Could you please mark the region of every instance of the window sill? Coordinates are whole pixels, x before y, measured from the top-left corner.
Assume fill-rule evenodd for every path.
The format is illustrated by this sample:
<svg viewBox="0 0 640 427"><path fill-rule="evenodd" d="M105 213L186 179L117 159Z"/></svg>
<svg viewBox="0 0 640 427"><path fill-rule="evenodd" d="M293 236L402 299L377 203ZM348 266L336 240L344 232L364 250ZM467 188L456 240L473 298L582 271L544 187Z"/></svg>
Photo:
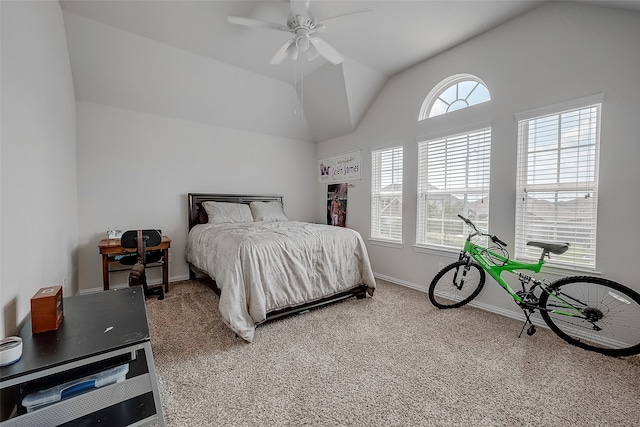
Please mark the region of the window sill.
<svg viewBox="0 0 640 427"><path fill-rule="evenodd" d="M574 266L575 267L570 266L560 265L547 262L543 265L541 269L541 273L546 273L564 277L569 276L581 275L600 276L603 274L594 268ZM525 262L536 262L527 260Z"/></svg>
<svg viewBox="0 0 640 427"><path fill-rule="evenodd" d="M370 237L367 241L373 245L380 246L388 247L392 248L401 249L403 246L401 242L390 241L371 238Z"/></svg>
<svg viewBox="0 0 640 427"><path fill-rule="evenodd" d="M420 245L413 245L414 252L424 253L434 255L449 257L453 258L457 258L460 253L460 250L457 250L440 247Z"/></svg>

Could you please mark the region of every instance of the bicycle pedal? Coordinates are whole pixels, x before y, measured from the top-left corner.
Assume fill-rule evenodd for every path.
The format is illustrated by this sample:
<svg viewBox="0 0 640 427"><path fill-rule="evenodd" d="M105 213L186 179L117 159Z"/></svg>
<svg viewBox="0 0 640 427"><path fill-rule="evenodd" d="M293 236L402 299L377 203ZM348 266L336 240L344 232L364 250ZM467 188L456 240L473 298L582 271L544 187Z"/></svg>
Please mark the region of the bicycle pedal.
<svg viewBox="0 0 640 427"><path fill-rule="evenodd" d="M537 331L537 327L535 325L531 325L527 330L527 335L532 336Z"/></svg>

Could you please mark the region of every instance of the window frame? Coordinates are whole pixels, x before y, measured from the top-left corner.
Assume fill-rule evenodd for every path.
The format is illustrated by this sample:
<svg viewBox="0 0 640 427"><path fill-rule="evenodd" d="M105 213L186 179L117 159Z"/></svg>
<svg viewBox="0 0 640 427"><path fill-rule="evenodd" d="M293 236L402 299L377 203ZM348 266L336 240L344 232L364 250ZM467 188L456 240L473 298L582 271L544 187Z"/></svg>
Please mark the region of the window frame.
<svg viewBox="0 0 640 427"><path fill-rule="evenodd" d="M433 88L424 100L419 113L418 121L422 121L427 119L444 115L463 109L464 109L487 102L491 100L491 94L486 83L476 76L469 74L456 74L444 79ZM489 97L488 99L483 101L474 103L462 108L442 113L435 115L431 115L432 108L441 95L451 87L466 81L472 81L482 85L487 92ZM462 98L457 98L450 105ZM473 92L474 88L469 95Z"/></svg>
<svg viewBox="0 0 640 427"><path fill-rule="evenodd" d="M486 218L477 225L487 228L489 219L490 174L491 158L492 121L484 121L449 131L417 138L418 149L417 162L417 194L415 248L421 251L434 251L459 252L467 234L462 221L456 222L457 218L448 218L455 228L459 228L462 233L462 240L449 244L437 244L428 241L427 232L429 189L428 182L429 178L428 163L428 156L421 150L429 150L429 145L448 140L453 143L462 137L466 138L467 144L467 153L464 179L468 185L469 175L469 149L468 142L471 135L483 133L482 140L485 144L483 156L482 169L483 173L481 189L483 196L480 200L484 200L486 204ZM469 191L473 189L467 185L464 189L460 188L447 188L432 192L432 194L464 194L464 207L468 210L467 198L469 194L477 194L476 191ZM460 214L467 215L466 210ZM477 191L478 186L472 187Z"/></svg>
<svg viewBox="0 0 640 427"><path fill-rule="evenodd" d="M557 217L551 229L560 236L549 240L565 241L571 245L569 251L563 255L552 255L548 261L550 266L574 270L595 271L597 263L597 224L599 177L599 159L601 143L600 133L604 95L602 93L522 112L515 115L518 127L516 185L515 224L514 236L515 240L514 257L526 261L534 261L540 258L540 249L528 247L525 242L533 240L546 240L536 236L544 233L536 232L530 237L531 220L527 220L524 210L529 199L524 195L531 194L553 193L557 197L564 192L587 192L585 199L591 199L588 204L582 203L580 209L582 213L589 209L589 233L581 239L577 235L580 228L577 220L570 228L574 235L573 241L567 237L572 232L559 230L562 224ZM531 165L528 131L531 123L536 120L549 119L557 116L559 122L557 133L557 146L553 149L545 149L551 155L555 154L557 165L556 183L531 184L529 180ZM571 114L596 108L595 123L589 123L588 138L594 138L593 154L585 159L579 159L580 163L575 166L576 180L569 182L562 179L561 174L570 172L571 162L563 161L562 153L572 149L588 149L590 145L578 143L575 147L566 147L570 138L562 135L562 116ZM579 175L592 175L593 179L589 181L580 181ZM585 124L580 117L577 127L582 130ZM576 196L576 208L573 218L577 218L578 198ZM592 247L584 253L582 248L586 247L587 243ZM582 168L587 168L588 173L580 172ZM579 240L583 240L582 244L578 245ZM549 227L545 227L548 233Z"/></svg>
<svg viewBox="0 0 640 427"><path fill-rule="evenodd" d="M401 247L403 241L402 237L403 229L402 206L404 171L404 148L403 144L393 144L371 149L371 213L370 242L392 247ZM396 179L399 175L400 181L400 190L387 192L388 196L400 195L400 214L399 229L394 232L390 232L385 234L381 233L382 217L379 198L383 194L382 181L382 174L386 171L392 173L391 185L397 185ZM383 169L381 166L382 159L376 159L377 155L382 155L386 153L391 156L391 169ZM399 149L399 169L394 156L398 155ZM375 174L380 172L379 177Z"/></svg>

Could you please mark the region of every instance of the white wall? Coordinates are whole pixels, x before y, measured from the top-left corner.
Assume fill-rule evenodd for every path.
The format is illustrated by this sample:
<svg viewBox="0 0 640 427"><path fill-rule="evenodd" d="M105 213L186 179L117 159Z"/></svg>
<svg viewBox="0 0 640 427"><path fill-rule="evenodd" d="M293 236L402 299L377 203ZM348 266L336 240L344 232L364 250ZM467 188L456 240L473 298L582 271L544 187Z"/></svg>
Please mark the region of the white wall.
<svg viewBox="0 0 640 427"><path fill-rule="evenodd" d="M73 294L78 286L76 269L77 215L76 149L75 132L75 103L70 65L61 10L58 2L27 2L1 1L1 52L2 56L1 93L1 198L1 257L0 334L6 336L15 333L16 326L28 316L30 309L30 298L42 287L66 283L65 295Z"/></svg>
<svg viewBox="0 0 640 427"><path fill-rule="evenodd" d="M187 232L187 193L199 192L283 194L286 212L294 219L309 220L314 218L313 170L315 163L315 149L307 122L298 114L299 104L293 85L265 77L153 40L70 13L64 13L77 100L78 180L79 213L78 234L79 291L102 289L102 274L98 243L109 227L122 229L158 228L171 238L169 274L171 281L188 278L188 267L184 260ZM127 273L117 273L110 276L111 287L127 284ZM160 269L151 269L149 277L150 282L160 282Z"/></svg>
<svg viewBox="0 0 640 427"><path fill-rule="evenodd" d="M292 219L308 221L314 219L314 189L315 147L313 143L252 133L183 120L125 110L87 102L77 102L79 224L78 229L78 251L80 291L102 288L101 261L97 246L100 239L104 238L108 227L117 227L122 230L142 228L158 228L171 238L169 274L171 281L188 278L188 268L183 258L188 229L187 194L191 192L242 194L283 194L286 214ZM127 274L111 274L111 286L126 285ZM150 281L160 282L160 269L150 270Z"/></svg>
<svg viewBox="0 0 640 427"><path fill-rule="evenodd" d="M348 226L357 229L365 237L370 235L370 148L398 142L404 146L403 247L399 249L367 244L374 270L378 275L409 286L426 290L440 263L453 261L450 257L415 252L412 246L415 242L416 215L417 137L488 119L492 120L492 136L490 228L513 248L514 236L517 125L514 117L515 113L599 93L605 93L602 116L597 268L603 275L622 282L639 291L640 287L634 262L638 237L637 213L640 209L640 193L636 188L640 180L640 144L637 136L640 132L640 87L638 83L640 64L640 14L582 5L556 2L544 5L501 26L395 76L389 80L353 134L321 143L318 147L318 158L362 148L363 179L349 190ZM445 78L458 73L473 73L486 83L493 97L491 102L421 122L417 118L423 100L433 87ZM516 314L519 310L498 286L487 286L478 300L498 311ZM327 186L317 185L316 218L324 218L326 208L323 201Z"/></svg>

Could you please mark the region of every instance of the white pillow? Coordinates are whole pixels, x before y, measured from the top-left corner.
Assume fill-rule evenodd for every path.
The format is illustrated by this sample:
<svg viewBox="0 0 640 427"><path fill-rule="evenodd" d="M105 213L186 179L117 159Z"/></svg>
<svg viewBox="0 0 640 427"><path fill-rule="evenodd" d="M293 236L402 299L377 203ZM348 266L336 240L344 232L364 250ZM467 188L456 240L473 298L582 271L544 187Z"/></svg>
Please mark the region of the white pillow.
<svg viewBox="0 0 640 427"><path fill-rule="evenodd" d="M254 221L259 222L288 221L289 220L283 210L281 203L277 202L250 202L250 209L253 216Z"/></svg>
<svg viewBox="0 0 640 427"><path fill-rule="evenodd" d="M218 223L238 223L253 222L253 218L251 210L247 204L219 202L207 201L202 203L202 205L207 213L209 223L217 224Z"/></svg>

